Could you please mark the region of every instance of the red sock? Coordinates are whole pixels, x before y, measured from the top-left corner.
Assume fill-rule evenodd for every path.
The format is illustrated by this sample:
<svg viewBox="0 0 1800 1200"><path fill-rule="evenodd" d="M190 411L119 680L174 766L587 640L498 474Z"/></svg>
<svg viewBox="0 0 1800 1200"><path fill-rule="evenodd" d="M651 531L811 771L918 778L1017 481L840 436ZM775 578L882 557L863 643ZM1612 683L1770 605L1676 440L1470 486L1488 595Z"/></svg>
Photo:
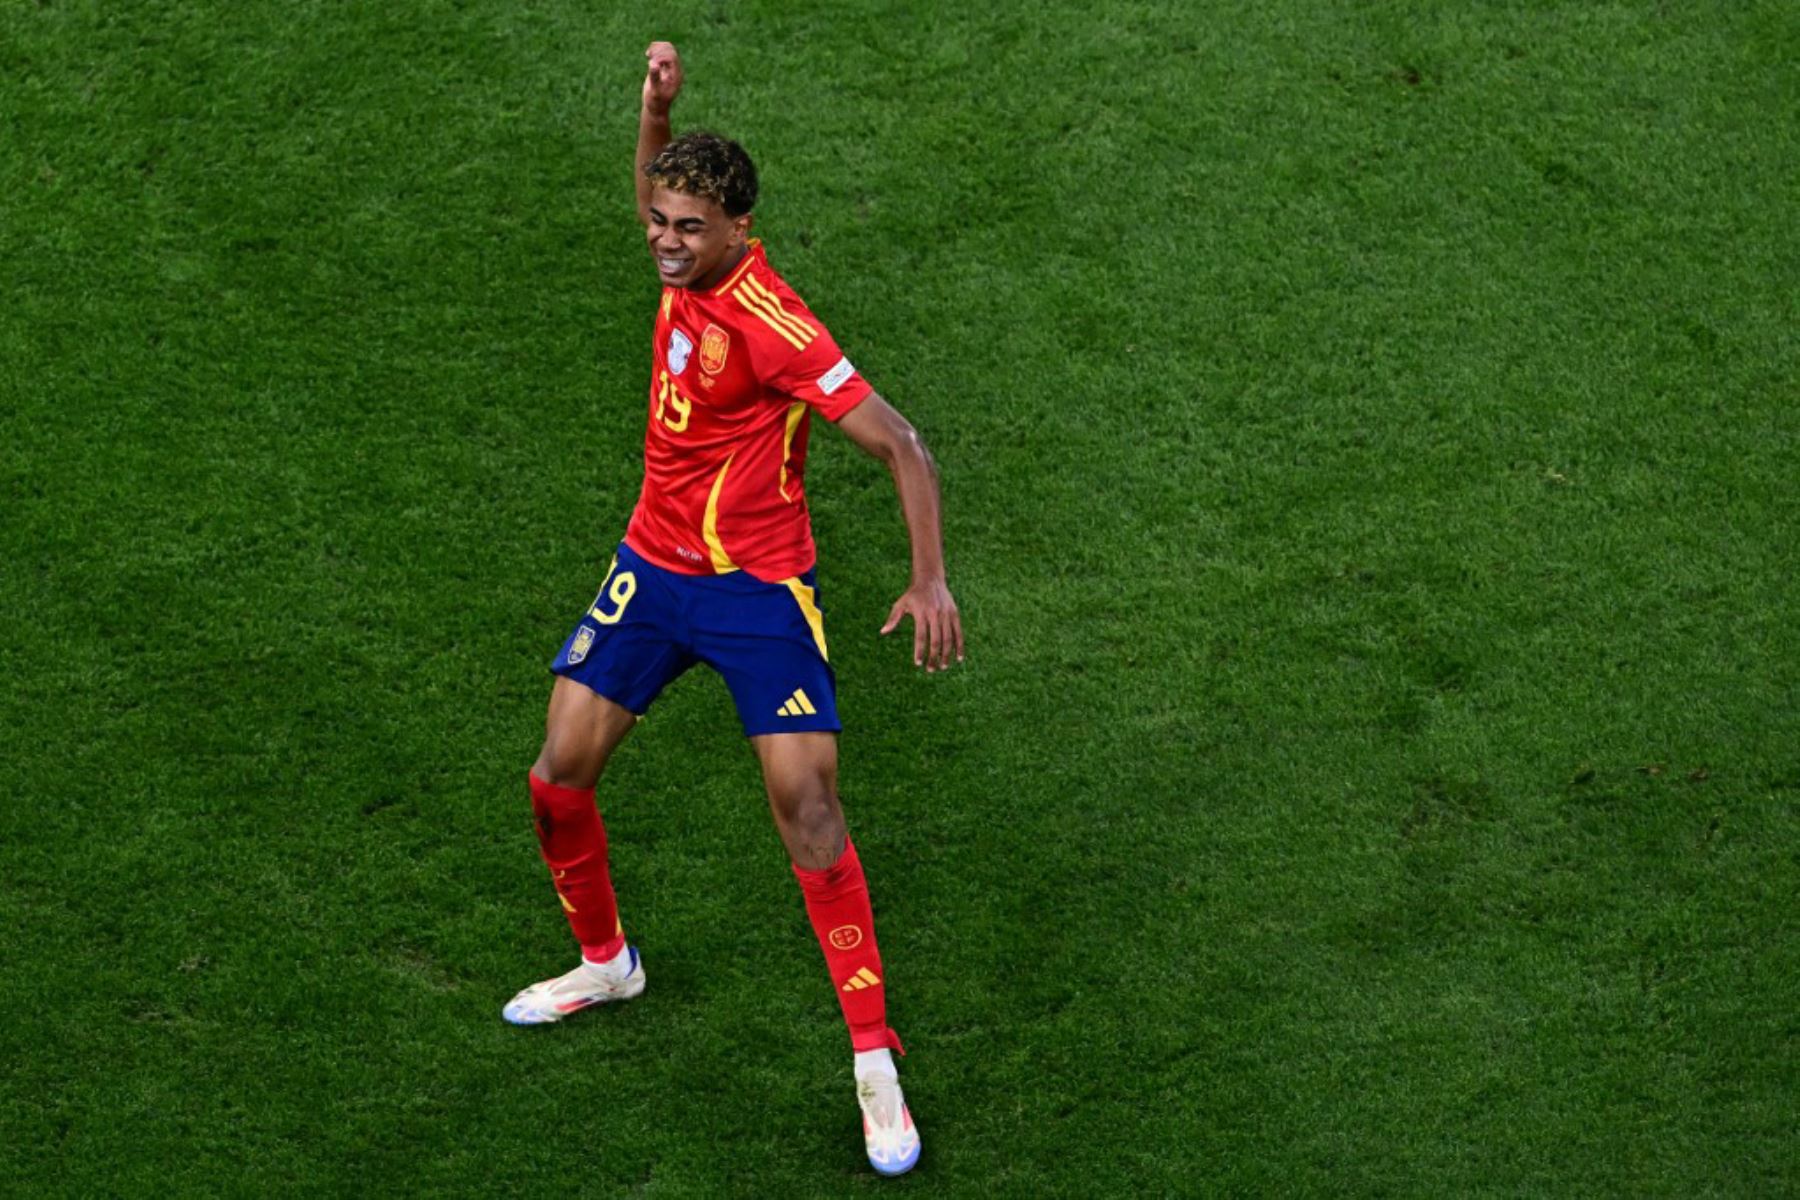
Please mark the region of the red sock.
<svg viewBox="0 0 1800 1200"><path fill-rule="evenodd" d="M611 959L624 947L624 940L608 869L606 835L595 801L595 790L568 788L546 782L533 773L528 775L535 827L542 854L572 930L587 960L599 962Z"/></svg>
<svg viewBox="0 0 1800 1200"><path fill-rule="evenodd" d="M886 1024L885 985L875 937L872 912L864 872L854 846L847 837L844 851L836 863L820 871L794 866L813 928L823 951L856 1052L885 1048L905 1053L897 1036Z"/></svg>

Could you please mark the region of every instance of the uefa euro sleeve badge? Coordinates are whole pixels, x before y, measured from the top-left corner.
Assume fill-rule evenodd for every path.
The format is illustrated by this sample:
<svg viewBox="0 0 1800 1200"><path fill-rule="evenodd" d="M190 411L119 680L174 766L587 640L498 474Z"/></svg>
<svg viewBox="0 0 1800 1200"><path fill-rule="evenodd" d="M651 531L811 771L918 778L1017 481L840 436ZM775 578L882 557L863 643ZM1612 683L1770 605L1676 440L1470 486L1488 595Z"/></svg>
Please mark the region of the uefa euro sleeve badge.
<svg viewBox="0 0 1800 1200"><path fill-rule="evenodd" d="M596 632L591 626L583 625L578 631L568 653L567 662L571 667L584 661L588 654L595 637Z"/></svg>
<svg viewBox="0 0 1800 1200"><path fill-rule="evenodd" d="M667 352L667 365L671 374L678 376L684 371L690 357L693 347L691 340L679 329L673 329L670 334Z"/></svg>

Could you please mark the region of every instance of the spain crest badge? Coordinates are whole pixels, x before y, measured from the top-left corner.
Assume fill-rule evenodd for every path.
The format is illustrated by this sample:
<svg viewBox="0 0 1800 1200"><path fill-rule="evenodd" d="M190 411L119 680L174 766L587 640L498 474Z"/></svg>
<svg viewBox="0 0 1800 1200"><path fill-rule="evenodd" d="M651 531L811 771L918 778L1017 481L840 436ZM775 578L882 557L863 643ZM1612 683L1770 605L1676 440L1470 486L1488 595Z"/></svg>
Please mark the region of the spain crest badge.
<svg viewBox="0 0 1800 1200"><path fill-rule="evenodd" d="M704 331L700 346L700 360L703 371L709 374L718 374L725 364L729 348L729 335L716 324L709 324Z"/></svg>

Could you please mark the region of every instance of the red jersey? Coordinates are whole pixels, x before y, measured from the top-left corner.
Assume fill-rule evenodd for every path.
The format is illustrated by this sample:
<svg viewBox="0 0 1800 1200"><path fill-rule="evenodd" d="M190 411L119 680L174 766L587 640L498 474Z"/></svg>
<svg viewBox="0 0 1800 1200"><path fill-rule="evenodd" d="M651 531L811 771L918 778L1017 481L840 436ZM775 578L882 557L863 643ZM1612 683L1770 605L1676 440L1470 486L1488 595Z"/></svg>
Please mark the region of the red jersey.
<svg viewBox="0 0 1800 1200"><path fill-rule="evenodd" d="M635 552L661 567L690 575L742 571L770 583L809 571L816 558L803 480L811 410L835 422L870 394L871 387L841 353L832 336L769 265L759 240L752 239L744 258L712 289L664 288L655 325L643 487L624 539Z"/></svg>

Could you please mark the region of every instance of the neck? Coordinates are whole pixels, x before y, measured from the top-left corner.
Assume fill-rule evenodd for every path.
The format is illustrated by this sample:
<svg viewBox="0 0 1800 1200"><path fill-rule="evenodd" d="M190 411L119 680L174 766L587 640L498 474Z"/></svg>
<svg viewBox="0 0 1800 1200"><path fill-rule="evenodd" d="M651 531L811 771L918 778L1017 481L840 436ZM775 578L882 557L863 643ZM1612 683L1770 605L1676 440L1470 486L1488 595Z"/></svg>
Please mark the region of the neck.
<svg viewBox="0 0 1800 1200"><path fill-rule="evenodd" d="M690 290L707 290L714 286L734 269L750 250L747 243L738 247L713 271L703 278L689 285Z"/></svg>

